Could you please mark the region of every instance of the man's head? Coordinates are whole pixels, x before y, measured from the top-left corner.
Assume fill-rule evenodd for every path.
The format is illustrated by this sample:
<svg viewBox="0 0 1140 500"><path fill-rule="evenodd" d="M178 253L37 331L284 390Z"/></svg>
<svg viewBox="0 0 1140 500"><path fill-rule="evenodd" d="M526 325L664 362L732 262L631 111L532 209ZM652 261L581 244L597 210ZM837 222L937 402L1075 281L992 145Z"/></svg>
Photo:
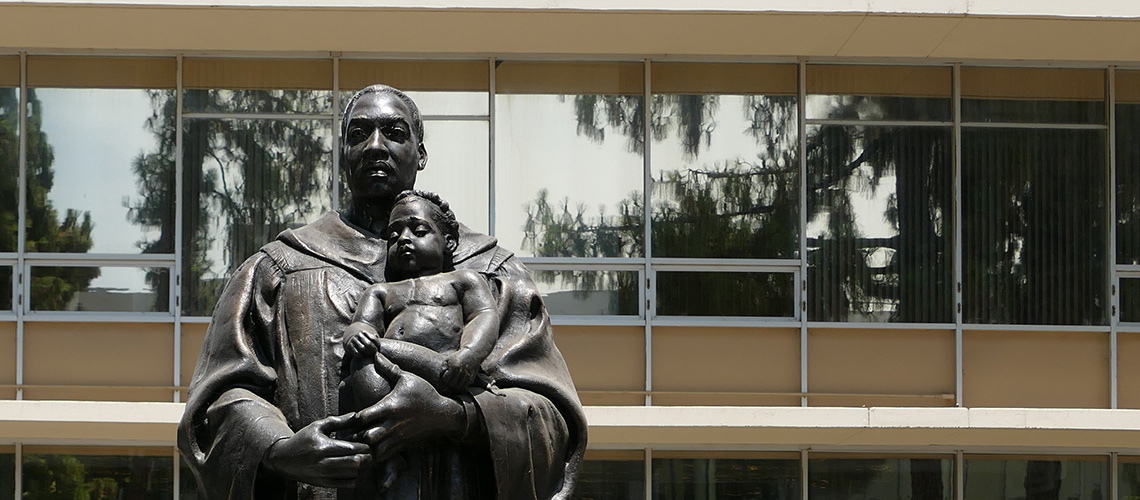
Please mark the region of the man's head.
<svg viewBox="0 0 1140 500"><path fill-rule="evenodd" d="M416 190L408 190L398 194L392 209L389 223L385 236L389 244L387 267L400 279L436 274L450 267L453 254L458 245L459 227L455 215L447 203L434 193Z"/></svg>
<svg viewBox="0 0 1140 500"><path fill-rule="evenodd" d="M343 146L340 162L355 204L384 206L390 204L398 193L413 188L417 172L426 166L427 152L423 144L424 130L418 108L410 98L399 90L383 85L373 85L358 92L347 104L341 126Z"/></svg>

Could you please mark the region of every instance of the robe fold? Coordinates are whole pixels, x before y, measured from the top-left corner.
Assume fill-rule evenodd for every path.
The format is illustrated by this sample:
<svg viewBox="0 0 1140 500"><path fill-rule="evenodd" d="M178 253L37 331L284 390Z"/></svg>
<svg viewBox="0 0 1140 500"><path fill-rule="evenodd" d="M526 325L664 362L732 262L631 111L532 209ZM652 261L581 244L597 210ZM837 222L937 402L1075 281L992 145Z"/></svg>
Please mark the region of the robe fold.
<svg viewBox="0 0 1140 500"><path fill-rule="evenodd" d="M178 446L199 481L200 492L206 499L360 498L352 489L332 490L277 478L259 468L269 446L316 420L337 414L344 331L350 322L357 299L367 285L383 281L386 242L331 213L302 228L285 231L237 268L218 300L191 383L187 406L178 430ZM524 499L568 499L586 443L586 421L563 358L554 345L550 321L529 271L491 237L462 228L454 266L479 271L489 279L498 302L501 335L482 367L499 389L472 393L485 427L486 442L424 442L424 451L395 488L377 498L426 500L475 498Z"/></svg>

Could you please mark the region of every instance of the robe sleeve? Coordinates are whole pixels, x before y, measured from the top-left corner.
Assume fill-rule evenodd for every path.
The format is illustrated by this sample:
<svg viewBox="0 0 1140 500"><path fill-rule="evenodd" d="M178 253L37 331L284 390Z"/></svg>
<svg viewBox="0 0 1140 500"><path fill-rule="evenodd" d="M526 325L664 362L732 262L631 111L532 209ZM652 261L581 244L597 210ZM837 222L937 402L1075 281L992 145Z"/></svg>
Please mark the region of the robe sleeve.
<svg viewBox="0 0 1140 500"><path fill-rule="evenodd" d="M260 463L271 444L293 434L282 412L272 402L277 380L276 363L276 297L283 281L283 273L264 253L257 253L238 268L219 297L190 386L187 406L178 428L178 446L198 481L200 491L206 499L249 499L254 497Z"/></svg>

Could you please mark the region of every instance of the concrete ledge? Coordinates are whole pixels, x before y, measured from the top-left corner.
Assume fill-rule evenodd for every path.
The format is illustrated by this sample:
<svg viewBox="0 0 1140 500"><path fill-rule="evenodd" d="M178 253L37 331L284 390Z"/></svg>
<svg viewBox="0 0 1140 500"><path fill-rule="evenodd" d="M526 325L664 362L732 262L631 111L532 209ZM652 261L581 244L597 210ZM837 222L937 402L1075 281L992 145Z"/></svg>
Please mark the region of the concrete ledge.
<svg viewBox="0 0 1140 500"><path fill-rule="evenodd" d="M715 407L638 407L586 407L592 448L654 447L659 448L701 448L788 449L809 448L844 450L879 449L1052 450L1060 452L1116 452L1140 455L1140 410L985 408L955 408ZM86 402L78 401L0 401L0 443L174 444L177 423L184 409L183 403Z"/></svg>

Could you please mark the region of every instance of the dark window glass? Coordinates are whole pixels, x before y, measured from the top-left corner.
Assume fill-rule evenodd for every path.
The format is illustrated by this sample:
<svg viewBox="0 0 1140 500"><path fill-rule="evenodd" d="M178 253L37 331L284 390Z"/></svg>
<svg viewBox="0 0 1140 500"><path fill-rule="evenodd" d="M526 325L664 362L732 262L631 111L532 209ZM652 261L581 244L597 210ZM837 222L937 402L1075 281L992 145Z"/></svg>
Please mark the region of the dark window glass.
<svg viewBox="0 0 1140 500"><path fill-rule="evenodd" d="M950 67L833 65L808 65L807 70L807 100L805 104L807 119L918 121L951 121L952 76Z"/></svg>
<svg viewBox="0 0 1140 500"><path fill-rule="evenodd" d="M926 127L879 127L813 126L808 129L808 210L809 318L814 321L953 322L952 300L953 246L953 208L952 141L950 129Z"/></svg>
<svg viewBox="0 0 1140 500"><path fill-rule="evenodd" d="M953 460L949 458L868 458L862 459L814 459L809 461L809 500L949 500L953 499Z"/></svg>
<svg viewBox="0 0 1140 500"><path fill-rule="evenodd" d="M1105 124L1105 74L1104 70L1023 68L965 67L961 69L962 117L963 122Z"/></svg>
<svg viewBox="0 0 1140 500"><path fill-rule="evenodd" d="M169 312L170 273L168 268L148 268L103 266L99 267L32 267L30 275L30 310L35 311L89 311L112 312Z"/></svg>
<svg viewBox="0 0 1140 500"><path fill-rule="evenodd" d="M332 208L332 133L330 120L186 120L185 127L184 185L187 194L184 198L183 311L185 315L209 315L229 273L239 264L282 231L313 221Z"/></svg>
<svg viewBox="0 0 1140 500"><path fill-rule="evenodd" d="M1125 322L1140 322L1140 278L1120 278L1119 300L1120 312L1120 321Z"/></svg>
<svg viewBox="0 0 1140 500"><path fill-rule="evenodd" d="M797 500L801 498L800 483L800 465L798 460L788 459L710 458L664 458L653 460L653 499L658 500L686 500L698 498L765 500Z"/></svg>
<svg viewBox="0 0 1140 500"><path fill-rule="evenodd" d="M1140 457L1120 457L1120 460L1118 469L1119 483L1118 487L1119 499L1126 500L1133 500L1140 497Z"/></svg>
<svg viewBox="0 0 1140 500"><path fill-rule="evenodd" d="M582 463L572 498L576 500L643 500L645 495L644 460L597 460L587 459Z"/></svg>
<svg viewBox="0 0 1140 500"><path fill-rule="evenodd" d="M533 274L549 314L554 315L638 315L638 292L641 288L637 272L632 271L535 270Z"/></svg>
<svg viewBox="0 0 1140 500"><path fill-rule="evenodd" d="M1106 218L1105 132L1097 130L965 129L962 138L964 320L969 323L1103 325L1106 321Z"/></svg>
<svg viewBox="0 0 1140 500"><path fill-rule="evenodd" d="M1118 264L1140 264L1140 104L1130 103L1116 105L1116 198L1117 260Z"/></svg>
<svg viewBox="0 0 1140 500"><path fill-rule="evenodd" d="M13 252L17 250L18 196L19 125L18 114L20 102L19 89L8 87L0 87L0 252Z"/></svg>
<svg viewBox="0 0 1140 500"><path fill-rule="evenodd" d="M12 289L14 275L12 266L0 265L0 312L13 310L13 298Z"/></svg>
<svg viewBox="0 0 1140 500"><path fill-rule="evenodd" d="M23 457L23 500L87 499L115 499L124 498L144 500L167 500L173 498L173 460L171 456L123 455L97 455L78 452L51 454L31 453L26 448Z"/></svg>
<svg viewBox="0 0 1140 500"><path fill-rule="evenodd" d="M15 455L10 452L0 453L0 500L14 500L15 496Z"/></svg>
<svg viewBox="0 0 1140 500"><path fill-rule="evenodd" d="M657 316L727 316L750 317L793 317L795 300L794 275L790 273L742 272L659 272L657 274Z"/></svg>
<svg viewBox="0 0 1140 500"><path fill-rule="evenodd" d="M1103 460L1059 460L1039 459L1025 460L974 458L965 459L965 498L973 500L1042 500L1055 499L1078 500L1102 500L1109 497L1107 481L1107 462Z"/></svg>

